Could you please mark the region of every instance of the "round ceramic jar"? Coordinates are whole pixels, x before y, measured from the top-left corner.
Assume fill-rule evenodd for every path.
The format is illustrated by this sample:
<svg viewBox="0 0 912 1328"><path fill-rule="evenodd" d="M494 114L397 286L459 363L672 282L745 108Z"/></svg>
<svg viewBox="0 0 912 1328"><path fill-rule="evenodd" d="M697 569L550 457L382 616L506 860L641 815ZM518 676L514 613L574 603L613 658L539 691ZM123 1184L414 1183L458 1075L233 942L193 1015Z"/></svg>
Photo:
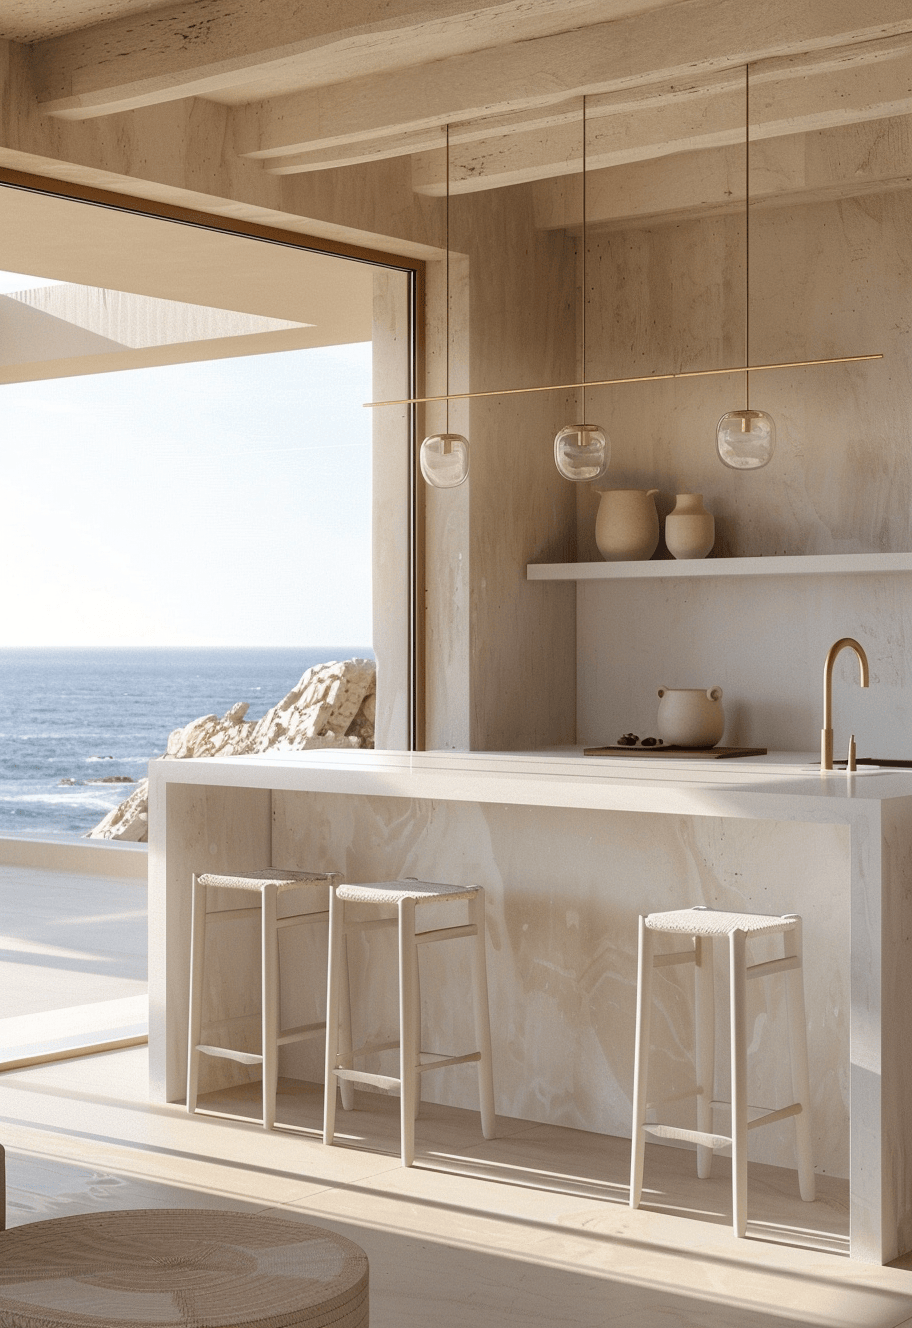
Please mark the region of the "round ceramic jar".
<svg viewBox="0 0 912 1328"><path fill-rule="evenodd" d="M659 735L665 744L688 748L713 748L723 736L725 724L724 710L721 704L722 688L717 686L708 689L672 689L661 687L658 691L660 702L657 721Z"/></svg>
<svg viewBox="0 0 912 1328"><path fill-rule="evenodd" d="M712 549L715 536L713 516L704 510L702 494L678 494L674 510L665 519L665 539L668 550L677 559L703 559Z"/></svg>
<svg viewBox="0 0 912 1328"><path fill-rule="evenodd" d="M659 524L654 499L659 490L648 491L628 490L597 490L601 496L596 522L595 541L603 558L609 561L644 560L651 558L659 542Z"/></svg>

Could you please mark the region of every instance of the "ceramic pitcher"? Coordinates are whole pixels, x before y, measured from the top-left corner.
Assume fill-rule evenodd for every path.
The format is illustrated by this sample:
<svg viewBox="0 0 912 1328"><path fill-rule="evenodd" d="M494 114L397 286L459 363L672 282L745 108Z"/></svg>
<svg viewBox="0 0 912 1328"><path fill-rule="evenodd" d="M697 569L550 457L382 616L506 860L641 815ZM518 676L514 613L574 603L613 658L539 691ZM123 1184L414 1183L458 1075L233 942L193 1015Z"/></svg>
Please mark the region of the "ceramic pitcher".
<svg viewBox="0 0 912 1328"><path fill-rule="evenodd" d="M608 561L639 560L649 559L655 551L659 538L659 524L654 499L659 490L600 490L601 497L596 520L596 543L603 558Z"/></svg>
<svg viewBox="0 0 912 1328"><path fill-rule="evenodd" d="M659 735L665 744L688 748L713 748L723 736L725 724L724 710L721 704L722 688L715 686L708 689L672 689L661 687L658 691L660 702L657 721Z"/></svg>
<svg viewBox="0 0 912 1328"><path fill-rule="evenodd" d="M705 557L713 548L715 534L713 516L704 510L702 494L678 494L675 508L665 519L665 539L668 550L677 559L697 559Z"/></svg>

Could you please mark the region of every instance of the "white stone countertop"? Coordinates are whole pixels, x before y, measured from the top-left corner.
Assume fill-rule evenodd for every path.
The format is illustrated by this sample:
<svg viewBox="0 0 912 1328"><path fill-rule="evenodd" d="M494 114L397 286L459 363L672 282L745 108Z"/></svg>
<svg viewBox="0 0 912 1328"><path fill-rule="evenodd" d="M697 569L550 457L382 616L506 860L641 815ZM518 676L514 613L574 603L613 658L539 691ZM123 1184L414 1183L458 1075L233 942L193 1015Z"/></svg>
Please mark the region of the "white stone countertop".
<svg viewBox="0 0 912 1328"><path fill-rule="evenodd" d="M887 800L912 798L912 770L863 766L851 776L843 770L821 773L815 753L772 752L765 756L723 760L662 757L584 757L581 747L535 752L403 752L326 749L294 753L266 753L250 756L150 762L152 782L318 791L378 796L572 807L682 815L729 816L831 822L849 822Z"/></svg>

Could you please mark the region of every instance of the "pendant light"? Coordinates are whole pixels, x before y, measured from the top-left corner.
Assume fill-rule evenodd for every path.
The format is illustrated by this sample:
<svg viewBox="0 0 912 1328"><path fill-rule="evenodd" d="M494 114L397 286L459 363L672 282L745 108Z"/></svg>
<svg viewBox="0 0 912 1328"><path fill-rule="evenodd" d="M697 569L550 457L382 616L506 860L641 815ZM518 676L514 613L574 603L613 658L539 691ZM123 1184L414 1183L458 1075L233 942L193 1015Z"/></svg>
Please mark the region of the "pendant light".
<svg viewBox="0 0 912 1328"><path fill-rule="evenodd" d="M449 416L450 394L449 369L450 342L449 331L450 297L450 128L449 123L446 127L446 209L445 214L446 284L445 339L445 377L446 383L445 432L427 436L422 442L419 455L420 468L425 481L435 488L448 489L460 486L467 478L469 470L469 443L463 435L449 432Z"/></svg>
<svg viewBox="0 0 912 1328"><path fill-rule="evenodd" d="M768 464L774 454L776 439L775 424L771 416L750 407L750 314L750 170L749 65L745 65L745 320L744 325L745 409L728 411L717 424L717 447L719 458L726 466L738 470L758 469Z"/></svg>
<svg viewBox="0 0 912 1328"><path fill-rule="evenodd" d="M610 458L610 443L602 429L597 425L582 423L565 425L557 434L554 441L554 455L557 468L561 475L571 481L580 482L600 479L606 474ZM582 297L581 323L582 379L580 406L582 418L586 419L586 312L588 293L586 274L587 265L586 184L586 110L587 100L584 94L582 101L582 259L581 267Z"/></svg>

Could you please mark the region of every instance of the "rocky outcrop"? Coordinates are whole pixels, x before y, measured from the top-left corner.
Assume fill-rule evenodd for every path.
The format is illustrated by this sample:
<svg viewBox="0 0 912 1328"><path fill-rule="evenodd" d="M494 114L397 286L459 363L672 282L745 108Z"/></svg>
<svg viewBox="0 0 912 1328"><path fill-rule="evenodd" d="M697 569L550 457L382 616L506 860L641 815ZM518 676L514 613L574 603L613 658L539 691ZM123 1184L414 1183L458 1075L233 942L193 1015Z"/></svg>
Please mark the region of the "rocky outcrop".
<svg viewBox="0 0 912 1328"><path fill-rule="evenodd" d="M257 722L246 721L248 704L240 701L221 718L213 715L203 717L171 733L163 760L251 754L268 751L295 751L331 747L373 747L376 692L376 669L372 661L354 659L315 666L305 673L295 688ZM147 840L147 780L140 781L131 795L105 817L86 837L141 842Z"/></svg>

